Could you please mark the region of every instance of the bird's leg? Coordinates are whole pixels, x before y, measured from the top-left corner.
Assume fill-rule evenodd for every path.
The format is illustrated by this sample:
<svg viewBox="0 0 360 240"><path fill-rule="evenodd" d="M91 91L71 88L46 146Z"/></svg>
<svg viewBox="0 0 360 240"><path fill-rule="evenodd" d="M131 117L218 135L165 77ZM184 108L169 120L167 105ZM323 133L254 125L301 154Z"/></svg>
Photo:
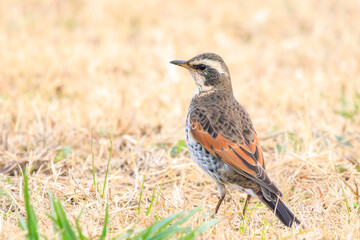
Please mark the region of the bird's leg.
<svg viewBox="0 0 360 240"><path fill-rule="evenodd" d="M218 182L216 182L218 190L219 197L219 201L218 202L215 209L215 213L216 215L218 211L220 206L224 199L226 194L226 190L225 185Z"/></svg>
<svg viewBox="0 0 360 240"><path fill-rule="evenodd" d="M243 210L243 215L244 217L247 209L248 203L250 201L251 197L251 195L247 195L247 196Z"/></svg>
<svg viewBox="0 0 360 240"><path fill-rule="evenodd" d="M225 197L225 194L224 196L220 198L216 206L215 211L215 213L216 215L218 211L221 204Z"/></svg>

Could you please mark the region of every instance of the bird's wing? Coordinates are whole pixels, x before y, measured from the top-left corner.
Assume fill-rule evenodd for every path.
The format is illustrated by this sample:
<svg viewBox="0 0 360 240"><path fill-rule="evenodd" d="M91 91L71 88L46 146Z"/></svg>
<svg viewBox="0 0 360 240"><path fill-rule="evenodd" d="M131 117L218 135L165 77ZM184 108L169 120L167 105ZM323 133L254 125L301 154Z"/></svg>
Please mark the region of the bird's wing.
<svg viewBox="0 0 360 240"><path fill-rule="evenodd" d="M237 172L259 184L262 187L276 195L282 197L282 193L274 184L267 175L262 151L255 131L253 131L252 139L247 139L243 137L243 142L239 142L231 141L222 134L215 131L210 122L207 118L202 118L202 121L198 121L190 118L190 130L191 136L203 146L209 153L225 162L227 164ZM238 134L242 134L239 131Z"/></svg>

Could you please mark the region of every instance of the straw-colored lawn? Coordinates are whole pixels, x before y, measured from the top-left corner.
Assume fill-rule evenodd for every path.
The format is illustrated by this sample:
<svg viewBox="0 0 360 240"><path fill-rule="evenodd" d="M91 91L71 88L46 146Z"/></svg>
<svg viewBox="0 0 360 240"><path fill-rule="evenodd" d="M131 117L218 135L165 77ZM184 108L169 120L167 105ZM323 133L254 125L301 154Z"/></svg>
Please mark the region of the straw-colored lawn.
<svg viewBox="0 0 360 240"><path fill-rule="evenodd" d="M47 214L51 212L48 189L61 201L72 224L84 207L80 223L86 236L99 237L104 224L105 204L109 201L109 223L112 236L126 232L130 228L143 229L158 219L201 205L203 210L188 222L195 227L211 220L218 199L216 186L192 160L187 149L181 147L184 136L184 126L188 105L196 88L188 71L170 65L169 61L176 59L188 59L202 52L215 52L222 56L230 68L235 96L248 110L262 142L269 174L284 193L283 200L302 222L298 228L288 229L264 206L252 199L244 221L241 214L246 194L230 189L229 197L217 215L219 222L202 235L203 239L360 239L360 2L351 0L337 1L278 1L247 1L199 0L165 1L25 0L0 0L0 195L0 239L23 239L26 233L19 228L16 210L25 218L21 169L28 165L31 200L38 219L39 231L49 238L53 238L53 225ZM90 140L93 131L96 180L102 190L110 148L109 135L113 141L113 154L110 165L106 195L103 199L93 188ZM156 196L163 180L163 186L157 203L146 216L154 187ZM141 205L141 214L137 212L141 185L144 175L145 180Z"/></svg>

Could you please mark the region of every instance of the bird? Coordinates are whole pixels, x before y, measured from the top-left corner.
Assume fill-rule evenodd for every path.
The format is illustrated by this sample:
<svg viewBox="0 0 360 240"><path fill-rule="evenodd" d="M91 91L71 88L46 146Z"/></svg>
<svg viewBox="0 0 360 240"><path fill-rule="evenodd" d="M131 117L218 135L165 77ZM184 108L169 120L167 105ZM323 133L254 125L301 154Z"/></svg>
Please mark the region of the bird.
<svg viewBox="0 0 360 240"><path fill-rule="evenodd" d="M292 227L294 222L299 225L300 222L284 203L281 199L283 197L282 193L267 174L265 162L258 136L248 113L242 105L234 97L229 69L222 58L214 53L202 53L186 61L182 60L174 60L169 63L183 67L189 70L195 82L196 89L188 110L185 127L187 146L192 157L202 170L215 181L217 187L219 200L214 211L216 215L226 195L226 187L229 186L245 192L247 196L243 211L243 216L251 197L258 199L271 209L283 224L288 227Z"/></svg>

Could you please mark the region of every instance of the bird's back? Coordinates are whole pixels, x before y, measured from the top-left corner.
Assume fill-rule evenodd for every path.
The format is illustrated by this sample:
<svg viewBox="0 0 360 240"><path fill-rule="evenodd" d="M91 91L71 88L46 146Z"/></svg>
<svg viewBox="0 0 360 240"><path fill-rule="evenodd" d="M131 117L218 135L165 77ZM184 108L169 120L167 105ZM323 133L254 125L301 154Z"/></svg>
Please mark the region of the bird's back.
<svg viewBox="0 0 360 240"><path fill-rule="evenodd" d="M213 91L212 93L200 94L194 96L190 104L188 117L193 120L198 121L204 126L207 124L212 127L215 133L221 134L229 140L233 142L237 142L241 143L244 141L244 137L247 139L252 139L253 132L255 131L249 115L245 109L235 98L232 94L223 93L220 91Z"/></svg>

